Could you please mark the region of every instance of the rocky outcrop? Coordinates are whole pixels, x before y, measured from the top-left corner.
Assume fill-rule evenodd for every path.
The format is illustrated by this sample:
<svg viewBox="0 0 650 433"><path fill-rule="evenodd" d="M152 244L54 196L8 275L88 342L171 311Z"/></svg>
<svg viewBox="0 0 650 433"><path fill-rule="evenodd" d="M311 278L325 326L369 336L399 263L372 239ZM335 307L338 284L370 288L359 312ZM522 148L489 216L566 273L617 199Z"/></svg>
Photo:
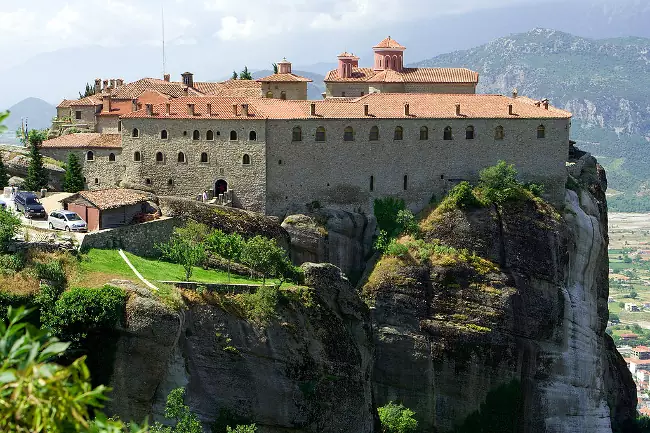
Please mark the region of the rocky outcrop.
<svg viewBox="0 0 650 433"><path fill-rule="evenodd" d="M23 178L27 176L28 165L30 160L28 156L22 155L18 155L5 163L7 171L10 176ZM61 190L65 170L58 166L46 163L44 165L45 171L48 175L48 188L57 191Z"/></svg>
<svg viewBox="0 0 650 433"><path fill-rule="evenodd" d="M376 227L376 220L372 217L357 213L325 208L316 210L310 216L301 214L288 216L281 225L289 234L291 241L291 256L294 264L301 264L306 262L329 263L336 265L347 275L357 280L365 268L368 256L372 250L372 241Z"/></svg>

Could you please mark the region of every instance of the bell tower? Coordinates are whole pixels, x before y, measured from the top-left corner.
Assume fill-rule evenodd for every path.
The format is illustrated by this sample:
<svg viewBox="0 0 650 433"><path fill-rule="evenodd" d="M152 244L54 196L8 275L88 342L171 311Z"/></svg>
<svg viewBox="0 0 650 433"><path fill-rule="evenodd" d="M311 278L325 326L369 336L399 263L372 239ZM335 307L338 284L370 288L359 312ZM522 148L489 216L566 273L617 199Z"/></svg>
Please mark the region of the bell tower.
<svg viewBox="0 0 650 433"><path fill-rule="evenodd" d="M374 65L373 69L376 71L391 70L399 72L403 71L403 53L406 48L388 36L388 37L375 46L373 47L374 53Z"/></svg>

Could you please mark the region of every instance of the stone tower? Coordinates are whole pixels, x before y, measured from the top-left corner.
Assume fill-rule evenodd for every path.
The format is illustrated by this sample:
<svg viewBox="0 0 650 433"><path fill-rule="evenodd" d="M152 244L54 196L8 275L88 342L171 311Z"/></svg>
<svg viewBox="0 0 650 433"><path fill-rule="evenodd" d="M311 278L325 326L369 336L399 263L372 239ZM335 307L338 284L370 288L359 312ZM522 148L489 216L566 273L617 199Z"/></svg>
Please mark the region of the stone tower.
<svg viewBox="0 0 650 433"><path fill-rule="evenodd" d="M376 71L391 70L399 72L403 71L403 51L407 49L389 36L388 37L375 46L373 47L374 53L374 70Z"/></svg>

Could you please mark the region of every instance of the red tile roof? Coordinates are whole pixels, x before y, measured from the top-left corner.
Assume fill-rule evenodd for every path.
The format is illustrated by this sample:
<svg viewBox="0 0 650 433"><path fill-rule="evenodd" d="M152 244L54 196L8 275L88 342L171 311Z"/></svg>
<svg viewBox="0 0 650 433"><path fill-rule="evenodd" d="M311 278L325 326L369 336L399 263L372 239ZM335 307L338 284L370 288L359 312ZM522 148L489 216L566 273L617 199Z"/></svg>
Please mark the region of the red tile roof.
<svg viewBox="0 0 650 433"><path fill-rule="evenodd" d="M637 352L650 352L650 348L646 346L637 346L636 348L635 346L633 350Z"/></svg>
<svg viewBox="0 0 650 433"><path fill-rule="evenodd" d="M138 105L138 109L143 109L146 104L159 104L168 101L170 97L153 90L146 90L135 99ZM133 111L133 100L111 100L111 108L110 112L103 111L98 114L101 116L119 116Z"/></svg>
<svg viewBox="0 0 650 433"><path fill-rule="evenodd" d="M74 100L70 102L70 106L93 106L100 105L102 102L102 97L99 95L92 95L78 100Z"/></svg>
<svg viewBox="0 0 650 433"><path fill-rule="evenodd" d="M389 36L373 47L374 48L390 48L401 49L405 49L405 47L400 44Z"/></svg>
<svg viewBox="0 0 650 433"><path fill-rule="evenodd" d="M185 96L185 90L186 86L180 82L169 82L164 80L152 78L145 78L123 85L112 91L112 97L115 99L126 99L131 100L140 96L143 92L147 90L159 92L159 93L176 98ZM201 93L192 88L188 88L188 96L198 95Z"/></svg>
<svg viewBox="0 0 650 433"><path fill-rule="evenodd" d="M66 108L70 107L71 103L75 101L73 100L69 100L65 99L56 107L59 108Z"/></svg>
<svg viewBox="0 0 650 433"><path fill-rule="evenodd" d="M249 119L298 119L321 118L343 119L372 117L381 118L508 118L570 118L571 113L551 106L547 109L508 97L500 95L466 94L459 95L414 93L408 94L373 93L356 99L351 99L307 101L258 98L252 99L238 98L201 97L176 99L171 102L171 114L166 116L164 103L154 107L154 117L163 117L189 119L208 118L207 109L208 102L212 107L211 118L228 119L241 119L241 104L249 103ZM126 114L123 118L149 118L145 110ZM188 114L187 104L194 104L194 117ZM238 104L238 116L233 115L232 104ZM364 107L367 103L369 107L369 116L364 116ZM409 103L409 116L405 115L404 104ZM311 104L315 104L316 116L311 115ZM460 116L456 116L456 104L460 104ZM513 115L509 114L509 105L513 105Z"/></svg>
<svg viewBox="0 0 650 433"><path fill-rule="evenodd" d="M105 190L82 191L61 201L67 203L74 202L81 197L92 204L100 210L105 210L117 208L124 206L128 206L147 201L148 196L145 194L139 191L127 189L103 189Z"/></svg>
<svg viewBox="0 0 650 433"><path fill-rule="evenodd" d="M359 59L359 57L354 55L353 53L350 53L346 51L336 56L339 57L350 57L354 58Z"/></svg>
<svg viewBox="0 0 650 433"><path fill-rule="evenodd" d="M122 148L121 134L80 133L64 135L53 139L44 141L42 145L43 148Z"/></svg>
<svg viewBox="0 0 650 433"><path fill-rule="evenodd" d="M297 75L292 73L285 73L281 74L273 74L256 80L254 81L261 82L312 82L313 80L303 77Z"/></svg>
<svg viewBox="0 0 650 433"><path fill-rule="evenodd" d="M338 70L333 70L328 73L323 81L328 82L357 82L361 81L371 83L384 82L425 83L458 83L477 84L479 79L478 73L465 68L405 68L400 72L390 70L380 71L376 71L371 68L352 68L352 75L348 78L341 78L338 74Z"/></svg>
<svg viewBox="0 0 650 433"><path fill-rule="evenodd" d="M195 87L201 92L206 95L212 96L235 97L253 98L257 97L261 97L261 83L254 80L228 80L223 82L201 82L195 83Z"/></svg>

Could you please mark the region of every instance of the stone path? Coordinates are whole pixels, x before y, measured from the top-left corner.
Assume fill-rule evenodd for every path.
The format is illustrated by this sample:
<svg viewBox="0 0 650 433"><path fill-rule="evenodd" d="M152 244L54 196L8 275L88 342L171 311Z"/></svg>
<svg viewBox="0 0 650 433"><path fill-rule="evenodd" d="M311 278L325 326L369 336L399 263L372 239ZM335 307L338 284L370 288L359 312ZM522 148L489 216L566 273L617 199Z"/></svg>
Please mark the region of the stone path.
<svg viewBox="0 0 650 433"><path fill-rule="evenodd" d="M158 288L143 277L137 270L130 261L125 254L122 249L119 249L119 254L134 273L145 285L157 293L160 289Z"/></svg>

